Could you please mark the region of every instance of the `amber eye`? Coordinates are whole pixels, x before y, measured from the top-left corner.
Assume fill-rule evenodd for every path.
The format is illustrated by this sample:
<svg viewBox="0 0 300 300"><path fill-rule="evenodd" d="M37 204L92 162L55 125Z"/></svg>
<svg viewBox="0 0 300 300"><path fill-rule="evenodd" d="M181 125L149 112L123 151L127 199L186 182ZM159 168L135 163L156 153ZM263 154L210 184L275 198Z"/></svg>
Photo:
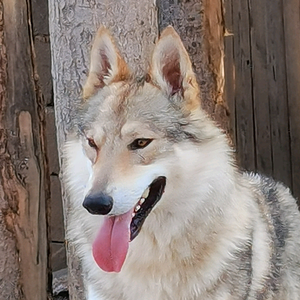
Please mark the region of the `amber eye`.
<svg viewBox="0 0 300 300"><path fill-rule="evenodd" d="M128 145L128 148L131 150L141 149L144 148L150 144L153 140L154 139L150 139L142 138L143 139L138 139L134 140L131 144Z"/></svg>
<svg viewBox="0 0 300 300"><path fill-rule="evenodd" d="M98 148L95 142L92 138L88 138L88 140L87 138L88 144L91 148L98 149Z"/></svg>

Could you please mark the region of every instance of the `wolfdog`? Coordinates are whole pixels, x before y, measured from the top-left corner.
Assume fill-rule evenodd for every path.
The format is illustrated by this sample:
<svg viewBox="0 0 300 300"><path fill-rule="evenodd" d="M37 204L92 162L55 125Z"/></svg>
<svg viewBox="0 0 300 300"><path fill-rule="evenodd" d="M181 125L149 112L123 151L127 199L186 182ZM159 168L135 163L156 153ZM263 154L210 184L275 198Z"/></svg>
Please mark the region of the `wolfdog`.
<svg viewBox="0 0 300 300"><path fill-rule="evenodd" d="M67 143L65 149L66 160L65 170L66 186L71 200L68 233L68 239L73 243L82 262L87 300L213 300L258 299L295 300L300 298L300 218L295 199L284 185L266 177L240 171L237 167L226 137L201 108L199 90L189 57L178 35L172 27L166 27L155 46L148 74L140 78L131 73L108 30L101 26L92 45L89 75L83 90L83 100L77 112L76 133Z"/></svg>

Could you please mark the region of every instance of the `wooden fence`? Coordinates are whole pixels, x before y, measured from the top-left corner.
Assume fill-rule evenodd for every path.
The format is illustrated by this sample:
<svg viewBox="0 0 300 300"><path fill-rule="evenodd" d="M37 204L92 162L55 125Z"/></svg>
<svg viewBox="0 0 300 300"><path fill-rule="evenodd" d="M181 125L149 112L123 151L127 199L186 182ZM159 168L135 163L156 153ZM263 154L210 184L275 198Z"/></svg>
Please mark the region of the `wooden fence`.
<svg viewBox="0 0 300 300"><path fill-rule="evenodd" d="M300 198L300 47L300 4L299 0L284 1L280 0L225 0L225 83L225 93L230 112L231 124L231 133L237 149L238 159L247 170L257 170L283 182L293 190L294 195Z"/></svg>

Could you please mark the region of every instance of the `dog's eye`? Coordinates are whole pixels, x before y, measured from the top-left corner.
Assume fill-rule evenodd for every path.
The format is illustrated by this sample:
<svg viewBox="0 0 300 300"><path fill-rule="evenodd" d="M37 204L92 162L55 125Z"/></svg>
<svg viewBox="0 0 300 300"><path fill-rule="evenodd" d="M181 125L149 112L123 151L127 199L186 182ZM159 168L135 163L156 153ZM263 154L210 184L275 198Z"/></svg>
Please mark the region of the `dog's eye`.
<svg viewBox="0 0 300 300"><path fill-rule="evenodd" d="M150 139L144 138L142 139L138 139L134 140L131 144L129 144L128 148L131 150L141 149L144 148L150 144L153 140L154 139Z"/></svg>
<svg viewBox="0 0 300 300"><path fill-rule="evenodd" d="M98 148L95 142L92 138L88 138L88 140L87 138L88 144L91 148L98 149Z"/></svg>

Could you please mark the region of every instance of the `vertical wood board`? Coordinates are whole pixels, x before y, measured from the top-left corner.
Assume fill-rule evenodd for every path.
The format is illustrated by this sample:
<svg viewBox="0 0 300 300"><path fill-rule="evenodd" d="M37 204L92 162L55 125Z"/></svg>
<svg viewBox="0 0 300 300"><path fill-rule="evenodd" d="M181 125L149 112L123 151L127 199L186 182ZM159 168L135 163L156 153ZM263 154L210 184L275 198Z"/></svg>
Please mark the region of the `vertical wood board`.
<svg viewBox="0 0 300 300"><path fill-rule="evenodd" d="M300 66L300 43L297 37L300 33L299 0L291 1L244 0L240 1L226 0L224 4L225 8L225 27L230 28L231 19L233 24L232 30L234 43L231 50L231 44L226 41L227 37L225 32L225 72L227 78L225 88L225 92L232 92L235 96L235 105L231 105L231 100L227 99L231 114L235 110L236 147L241 164L248 170L256 170L264 174L269 175L291 187L295 196L300 197L300 123L299 119L300 107L299 94L300 84L299 80ZM232 62L226 55L233 54ZM230 80L232 72L235 79Z"/></svg>
<svg viewBox="0 0 300 300"><path fill-rule="evenodd" d="M267 19L266 25L267 39L267 61L268 65L267 72L269 95L271 129L272 154L273 170L273 177L278 180L284 182L287 186L291 187L291 176L290 145L289 124L288 113L287 90L286 75L284 35L283 28L283 9L281 0L275 0L271 2L266 0L268 14L266 15Z"/></svg>
<svg viewBox="0 0 300 300"><path fill-rule="evenodd" d="M4 14L3 1L0 0L0 82L0 158L0 236L0 296L4 299L21 299L21 291L18 285L20 278L19 265L16 241L14 232L7 222L7 216L11 208L11 198L7 195L4 184L9 176L9 171L11 168L11 163L9 155L7 152L6 142L7 144L5 117L6 106L8 105L7 100L7 54L4 25Z"/></svg>
<svg viewBox="0 0 300 300"><path fill-rule="evenodd" d="M255 148L254 131L252 93L252 75L251 71L252 65L251 51L250 30L249 7L248 1L235 0L232 2L233 8L232 12L233 18L234 48L235 74L235 100L236 122L236 144L238 159L242 166L248 170L256 170L255 157Z"/></svg>
<svg viewBox="0 0 300 300"><path fill-rule="evenodd" d="M235 91L235 75L234 48L234 38L233 17L233 13L232 0L228 0L223 2L224 26L224 77L225 81L224 88L224 98L228 106L229 114L230 127L229 128L229 134L232 140L233 145L237 145L236 136L236 124Z"/></svg>
<svg viewBox="0 0 300 300"><path fill-rule="evenodd" d="M300 32L300 0L291 0L289 1L283 1L284 38L285 44L285 53L287 77L288 112L289 116L289 127L291 151L291 159L292 183L294 195L300 200L300 97L299 99L300 91L300 38L299 40Z"/></svg>
<svg viewBox="0 0 300 300"><path fill-rule="evenodd" d="M266 0L250 0L251 28L250 27L251 42L251 53L252 63L251 70L253 89L253 96L255 137L256 169L259 170L267 175L272 176L273 172L272 149L272 142L270 132L270 116L269 97L268 76L267 46L266 14L267 14Z"/></svg>
<svg viewBox="0 0 300 300"><path fill-rule="evenodd" d="M20 295L15 299L47 299L48 283L48 257L47 204L49 193L46 177L47 167L45 157L43 100L40 91L37 80L35 64L35 57L29 16L31 9L27 1L3 0L3 21L4 37L1 45L5 45L7 62L6 97L1 100L6 102L2 114L2 120L4 125L3 138L3 154L1 158L1 181L6 207L1 212L5 217L6 226L15 238L15 249L18 265L19 277L6 287L13 291L18 288ZM12 296L5 299L13 299Z"/></svg>

